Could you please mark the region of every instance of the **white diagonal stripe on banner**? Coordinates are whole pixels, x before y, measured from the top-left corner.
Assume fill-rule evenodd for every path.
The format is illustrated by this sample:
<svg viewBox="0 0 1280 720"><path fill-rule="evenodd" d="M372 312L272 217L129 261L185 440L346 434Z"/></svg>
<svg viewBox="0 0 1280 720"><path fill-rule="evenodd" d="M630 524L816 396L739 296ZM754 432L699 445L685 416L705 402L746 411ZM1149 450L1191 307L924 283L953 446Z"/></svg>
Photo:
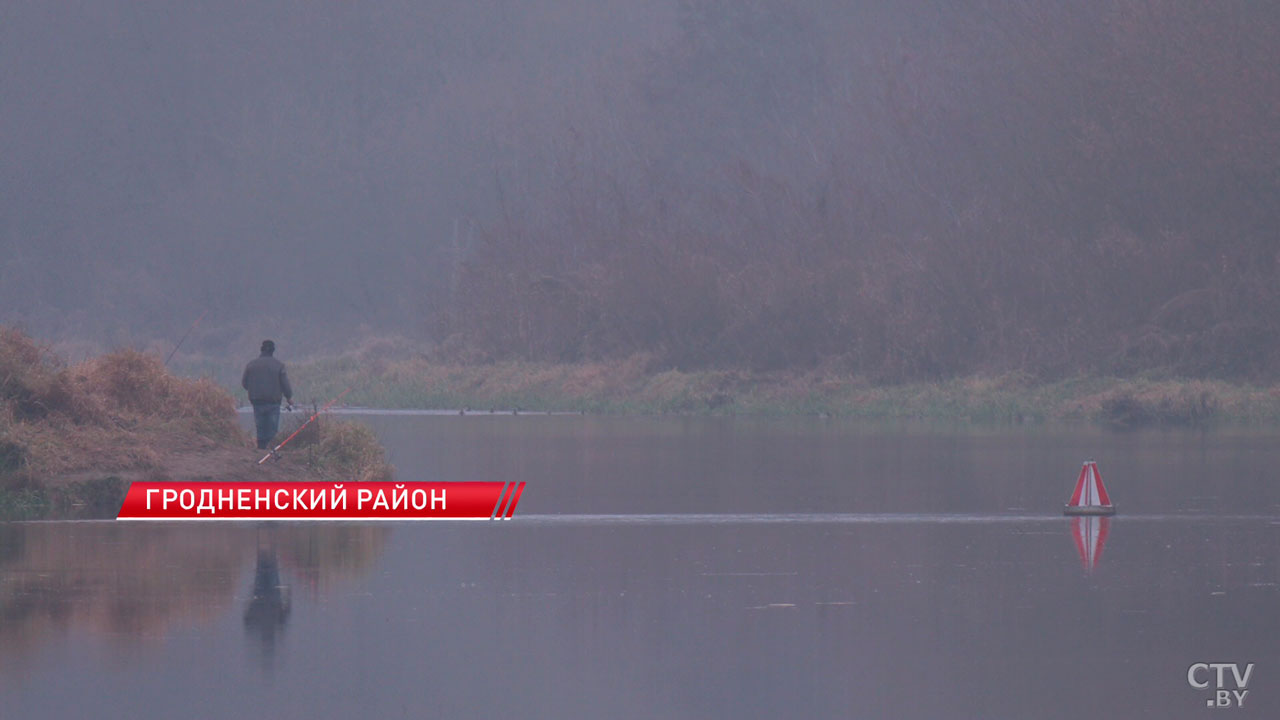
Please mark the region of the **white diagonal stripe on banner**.
<svg viewBox="0 0 1280 720"><path fill-rule="evenodd" d="M498 517L500 517L499 512L500 507L504 504L504 499L507 493L511 480L504 480L503 488L496 503L489 519L493 520Z"/></svg>

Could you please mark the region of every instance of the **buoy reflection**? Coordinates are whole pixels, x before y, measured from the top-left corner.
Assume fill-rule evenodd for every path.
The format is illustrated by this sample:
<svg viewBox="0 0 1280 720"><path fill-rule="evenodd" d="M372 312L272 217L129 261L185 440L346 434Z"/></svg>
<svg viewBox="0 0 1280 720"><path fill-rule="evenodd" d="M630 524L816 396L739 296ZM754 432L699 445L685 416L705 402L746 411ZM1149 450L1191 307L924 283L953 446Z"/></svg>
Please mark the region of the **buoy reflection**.
<svg viewBox="0 0 1280 720"><path fill-rule="evenodd" d="M1083 569L1088 573L1096 569L1100 562L1108 534L1110 518L1102 516L1079 516L1072 518L1072 532Z"/></svg>

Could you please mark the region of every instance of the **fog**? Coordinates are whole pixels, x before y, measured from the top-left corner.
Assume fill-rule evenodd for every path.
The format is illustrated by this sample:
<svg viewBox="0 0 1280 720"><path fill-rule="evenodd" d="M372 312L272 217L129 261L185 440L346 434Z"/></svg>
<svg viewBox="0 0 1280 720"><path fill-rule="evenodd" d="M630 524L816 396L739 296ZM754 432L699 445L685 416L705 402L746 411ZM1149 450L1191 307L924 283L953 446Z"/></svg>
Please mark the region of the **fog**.
<svg viewBox="0 0 1280 720"><path fill-rule="evenodd" d="M11 2L0 8L0 316L52 340L115 346L174 342L204 313L187 352L240 357L268 333L296 353L337 352L363 334L392 334L435 345L442 357L474 361L514 358L561 361L649 355L672 367L796 368L827 364L888 380L1014 369L1044 374L1165 368L1193 375L1269 377L1280 358L1279 329L1280 6L1269 3L1111 0L1079 8L1048 1L849 3L826 0L598 0L431 2Z"/></svg>

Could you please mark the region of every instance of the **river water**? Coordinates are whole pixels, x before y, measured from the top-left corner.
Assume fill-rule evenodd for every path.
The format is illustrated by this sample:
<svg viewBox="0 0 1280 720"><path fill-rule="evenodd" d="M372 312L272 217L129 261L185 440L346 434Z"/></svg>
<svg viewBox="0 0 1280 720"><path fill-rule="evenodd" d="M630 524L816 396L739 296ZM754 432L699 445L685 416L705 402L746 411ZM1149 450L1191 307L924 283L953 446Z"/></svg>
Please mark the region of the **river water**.
<svg viewBox="0 0 1280 720"><path fill-rule="evenodd" d="M517 518L496 523L250 524L0 523L0 718L340 718L503 717L540 718L1198 718L1219 700L1212 668L1187 673L1194 663L1253 664L1239 716L1276 717L1280 707L1280 450L1270 435L891 427L825 421L486 415L361 416L383 439L402 480L526 480ZM1083 459L1095 458L1120 513L1109 521L1072 521L1060 514ZM1238 689L1228 668L1223 689Z"/></svg>

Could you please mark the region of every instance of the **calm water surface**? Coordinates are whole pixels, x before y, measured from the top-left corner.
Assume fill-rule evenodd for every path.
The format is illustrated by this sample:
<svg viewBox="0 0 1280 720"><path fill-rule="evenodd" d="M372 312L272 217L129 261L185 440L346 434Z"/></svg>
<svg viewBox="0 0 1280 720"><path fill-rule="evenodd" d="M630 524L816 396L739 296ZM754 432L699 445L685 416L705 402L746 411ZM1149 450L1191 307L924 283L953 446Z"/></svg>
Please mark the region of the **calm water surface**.
<svg viewBox="0 0 1280 720"><path fill-rule="evenodd" d="M1205 662L1255 663L1244 705L1231 716L1276 717L1280 711L1280 491L1280 450L1270 435L1027 430L981 431L871 427L819 421L479 416L362 416L383 437L403 480L525 480L518 518L508 523L336 524L120 524L109 522L0 524L0 718L291 718L418 717L647 718L1201 718L1214 691L1187 685L1188 665ZM1082 460L1095 457L1121 514L1108 522L1074 523L1060 514Z"/></svg>

